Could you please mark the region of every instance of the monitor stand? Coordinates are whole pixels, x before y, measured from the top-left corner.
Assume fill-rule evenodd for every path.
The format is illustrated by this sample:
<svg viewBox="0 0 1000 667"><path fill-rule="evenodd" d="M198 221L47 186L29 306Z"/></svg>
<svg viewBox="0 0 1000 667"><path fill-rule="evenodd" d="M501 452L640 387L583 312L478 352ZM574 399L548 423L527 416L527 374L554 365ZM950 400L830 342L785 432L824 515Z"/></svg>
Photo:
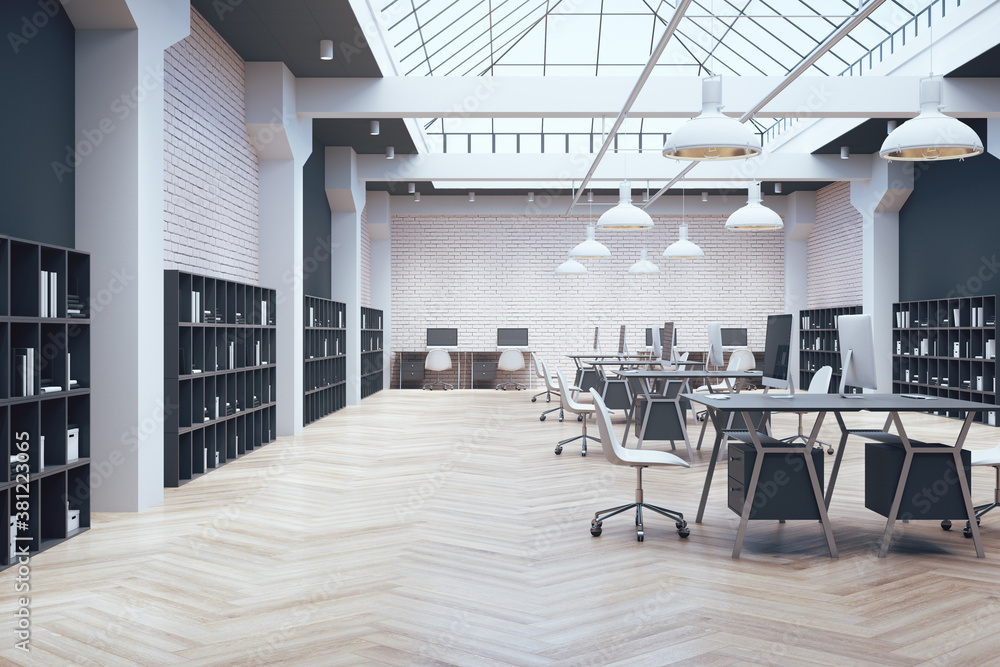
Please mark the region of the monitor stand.
<svg viewBox="0 0 1000 667"><path fill-rule="evenodd" d="M784 394L768 394L769 387L765 387L765 394L772 398L779 399L792 399L795 395L795 383L790 371L789 369L788 378L788 393Z"/></svg>
<svg viewBox="0 0 1000 667"><path fill-rule="evenodd" d="M847 370L850 366L852 359L852 350L848 349L846 352L843 365L842 366L840 387L839 388L839 395L841 398L856 399L863 399L865 394L849 393L846 390L846 382Z"/></svg>

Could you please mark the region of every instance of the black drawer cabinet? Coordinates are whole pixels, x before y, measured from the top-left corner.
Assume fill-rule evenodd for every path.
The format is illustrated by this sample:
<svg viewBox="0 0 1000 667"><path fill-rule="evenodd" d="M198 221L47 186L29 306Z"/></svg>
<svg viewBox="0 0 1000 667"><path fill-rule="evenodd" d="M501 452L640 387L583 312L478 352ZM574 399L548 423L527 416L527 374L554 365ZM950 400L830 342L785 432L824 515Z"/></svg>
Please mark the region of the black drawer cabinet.
<svg viewBox="0 0 1000 667"><path fill-rule="evenodd" d="M896 519L966 519L967 515L955 466L953 453L940 444L924 443L914 447L915 451L911 464L900 507ZM901 444L866 443L865 454L865 507L885 517L889 516L892 501L901 474L905 451ZM961 450L965 478L971 490L971 454L969 450ZM927 453L928 449L941 449L941 452Z"/></svg>
<svg viewBox="0 0 1000 667"><path fill-rule="evenodd" d="M765 454L749 519L785 519L821 519L804 458L799 453L775 454ZM756 458L756 451L753 446L742 443L730 443L728 450L729 457L728 500L729 508L737 514L742 514ZM824 487L823 466L823 450L813 448L811 454L822 493Z"/></svg>
<svg viewBox="0 0 1000 667"><path fill-rule="evenodd" d="M496 362L473 362L473 379L476 380L493 381L496 377Z"/></svg>
<svg viewBox="0 0 1000 667"><path fill-rule="evenodd" d="M400 367L400 372L402 381L421 381L425 379L425 373L424 362L401 362Z"/></svg>

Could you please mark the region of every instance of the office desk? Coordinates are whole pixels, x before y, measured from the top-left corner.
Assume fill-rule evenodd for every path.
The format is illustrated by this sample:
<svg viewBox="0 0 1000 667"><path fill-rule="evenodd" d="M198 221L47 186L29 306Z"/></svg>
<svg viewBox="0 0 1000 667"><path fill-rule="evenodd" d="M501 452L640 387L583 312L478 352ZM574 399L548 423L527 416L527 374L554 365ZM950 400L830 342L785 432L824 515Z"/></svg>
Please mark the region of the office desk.
<svg viewBox="0 0 1000 667"><path fill-rule="evenodd" d="M519 348L475 349L445 347L441 348L457 357L456 389L462 389L462 363L463 355L468 355L467 364L469 369L468 380L468 388L475 388L477 368L475 359L477 355L481 357L498 356L506 349L518 349L525 357L525 367L528 372L528 389L532 390L534 373L531 367L531 350ZM423 350L412 350L398 351L400 364L399 388L402 389L403 379L416 379L414 378L404 378L404 364L407 356L413 357L418 355L421 365L430 348ZM495 378L479 378L492 380Z"/></svg>
<svg viewBox="0 0 1000 667"><path fill-rule="evenodd" d="M863 394L853 398L845 398L835 394L798 394L788 399L759 393L722 396L690 393L682 395L687 399L705 405L717 429L717 433L696 519L697 524L702 520L723 437L724 423L730 413L741 413L747 431L729 432L732 437L752 445L756 451L754 467L748 486L733 554L734 558L739 556L757 488L765 451L771 454L801 454L804 459L831 555L836 558L837 552L827 512L841 463L847 439L851 434L870 441L901 445L905 452L901 472L888 514L886 526L878 557L886 556L914 455L950 453L953 457L956 472L964 470L961 451L976 412L996 407L964 400L941 398L930 400L920 400L897 394ZM967 412L954 444L933 450L922 448L907 436L899 413L940 410ZM753 425L750 412L761 411L766 417L773 412L816 412L817 417L805 446L783 443L759 432ZM821 425L827 412L833 412L842 434L825 498L822 493L810 452L816 442ZM844 413L864 411L888 413L882 430L848 430L844 420ZM983 559L984 555L967 479L964 474L957 474L962 499L970 525L977 556ZM890 431L890 426L895 426L895 434Z"/></svg>
<svg viewBox="0 0 1000 667"><path fill-rule="evenodd" d="M573 360L576 366L576 375L574 379L574 385L580 388L584 393L593 387L598 387L598 371L594 368L585 368L584 363L588 360L598 362L607 362L612 364L637 363L650 363L654 360L650 355L609 354L589 353L591 354L571 354L566 356Z"/></svg>
<svg viewBox="0 0 1000 667"><path fill-rule="evenodd" d="M638 449L645 439L674 440L673 435L684 441L690 461L694 458L686 428L686 422L680 404L681 392L686 384L695 379L705 380L711 386L711 380L723 380L732 391L731 381L741 379L759 379L762 374L758 371L708 371L696 369L674 370L645 369L615 370L616 375L630 383L635 390L635 400L630 407L626 423L626 430L622 440L623 447L627 441L629 429L634 422L635 411L640 398L646 403L641 426L637 429ZM668 410L666 415L656 415L664 409Z"/></svg>

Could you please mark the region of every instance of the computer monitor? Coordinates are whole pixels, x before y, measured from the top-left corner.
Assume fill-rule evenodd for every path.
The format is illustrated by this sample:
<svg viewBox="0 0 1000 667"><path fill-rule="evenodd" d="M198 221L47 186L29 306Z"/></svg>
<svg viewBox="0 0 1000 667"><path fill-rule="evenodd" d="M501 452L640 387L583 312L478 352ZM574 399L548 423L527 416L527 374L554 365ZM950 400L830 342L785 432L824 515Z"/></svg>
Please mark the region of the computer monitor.
<svg viewBox="0 0 1000 667"><path fill-rule="evenodd" d="M661 340L660 327L653 327L647 330L650 332L650 340L653 352L654 359L662 359Z"/></svg>
<svg viewBox="0 0 1000 667"><path fill-rule="evenodd" d="M745 328L721 328L721 338L723 348L736 348L748 346L748 330Z"/></svg>
<svg viewBox="0 0 1000 667"><path fill-rule="evenodd" d="M866 314L839 315L838 329L842 374L839 392L841 396L855 397L859 394L846 394L847 385L877 390L876 368L871 316Z"/></svg>
<svg viewBox="0 0 1000 667"><path fill-rule="evenodd" d="M620 328L619 340L618 349L618 353L621 355L627 354L627 344L625 339L626 335L626 325L621 325Z"/></svg>
<svg viewBox="0 0 1000 667"><path fill-rule="evenodd" d="M458 347L458 328L428 328L426 331L426 340L428 348L437 348Z"/></svg>
<svg viewBox="0 0 1000 667"><path fill-rule="evenodd" d="M794 395L794 385L789 376L789 367L791 347L792 314L768 315L766 335L764 362L762 374L762 386L779 389L789 389L789 395Z"/></svg>
<svg viewBox="0 0 1000 667"><path fill-rule="evenodd" d="M672 322L665 322L663 328L660 329L660 341L661 353L658 358L673 360L673 348L676 342L676 330Z"/></svg>
<svg viewBox="0 0 1000 667"><path fill-rule="evenodd" d="M654 347L654 338L653 336L654 328L650 327L645 328L645 345L648 349Z"/></svg>
<svg viewBox="0 0 1000 667"><path fill-rule="evenodd" d="M708 339L708 357L707 361L708 365L718 368L724 366L722 331L720 323L710 323L707 325Z"/></svg>
<svg viewBox="0 0 1000 667"><path fill-rule="evenodd" d="M528 347L528 328L497 328L497 348L510 347Z"/></svg>

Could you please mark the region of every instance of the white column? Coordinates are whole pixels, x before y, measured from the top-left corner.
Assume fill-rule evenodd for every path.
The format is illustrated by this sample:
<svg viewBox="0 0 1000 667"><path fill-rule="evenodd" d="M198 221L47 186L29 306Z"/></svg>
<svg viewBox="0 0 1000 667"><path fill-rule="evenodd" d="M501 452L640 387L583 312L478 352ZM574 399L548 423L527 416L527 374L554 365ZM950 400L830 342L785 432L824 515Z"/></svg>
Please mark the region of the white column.
<svg viewBox="0 0 1000 667"><path fill-rule="evenodd" d="M862 250L863 312L872 316L878 393L892 393L892 305L899 299L899 226L898 213L913 189L913 163L878 160L873 162L872 179L868 182L852 182L851 187L851 203L862 215L863 223Z"/></svg>
<svg viewBox="0 0 1000 667"><path fill-rule="evenodd" d="M333 300L343 302L346 306L347 317L346 348L347 405L360 403L360 358L361 258L361 216L366 200L364 185L358 181L356 164L357 156L351 147L327 147L325 159L325 178L327 195L331 210L331 237L332 259L331 293Z"/></svg>
<svg viewBox="0 0 1000 667"><path fill-rule="evenodd" d="M283 63L246 63L246 122L248 135L260 158L258 187L259 209L259 275L262 286L276 289L277 367L277 435L294 435L303 429L303 256L303 167L312 152L312 120L299 120L295 110L295 78Z"/></svg>
<svg viewBox="0 0 1000 667"><path fill-rule="evenodd" d="M792 350L800 350L800 324L799 311L808 307L807 278L808 274L807 255L808 238L815 226L816 216L816 192L798 191L786 196L787 203L784 221L785 253L784 281L785 285L785 311L793 314L792 341ZM799 354L795 352L791 355L790 372L797 386L799 381Z"/></svg>
<svg viewBox="0 0 1000 667"><path fill-rule="evenodd" d="M76 141L81 156L76 166L76 236L79 249L91 252L91 487L93 511L137 511L163 500L163 413L176 407L163 405L163 190L164 136L163 51L189 34L190 7L186 0L110 0L102 3L67 3L66 10L76 26Z"/></svg>
<svg viewBox="0 0 1000 667"><path fill-rule="evenodd" d="M385 192L367 192L367 221L371 243L371 282L373 307L383 310L383 371L384 388L389 388L391 384L392 334L392 304L391 239L391 218L389 193Z"/></svg>

